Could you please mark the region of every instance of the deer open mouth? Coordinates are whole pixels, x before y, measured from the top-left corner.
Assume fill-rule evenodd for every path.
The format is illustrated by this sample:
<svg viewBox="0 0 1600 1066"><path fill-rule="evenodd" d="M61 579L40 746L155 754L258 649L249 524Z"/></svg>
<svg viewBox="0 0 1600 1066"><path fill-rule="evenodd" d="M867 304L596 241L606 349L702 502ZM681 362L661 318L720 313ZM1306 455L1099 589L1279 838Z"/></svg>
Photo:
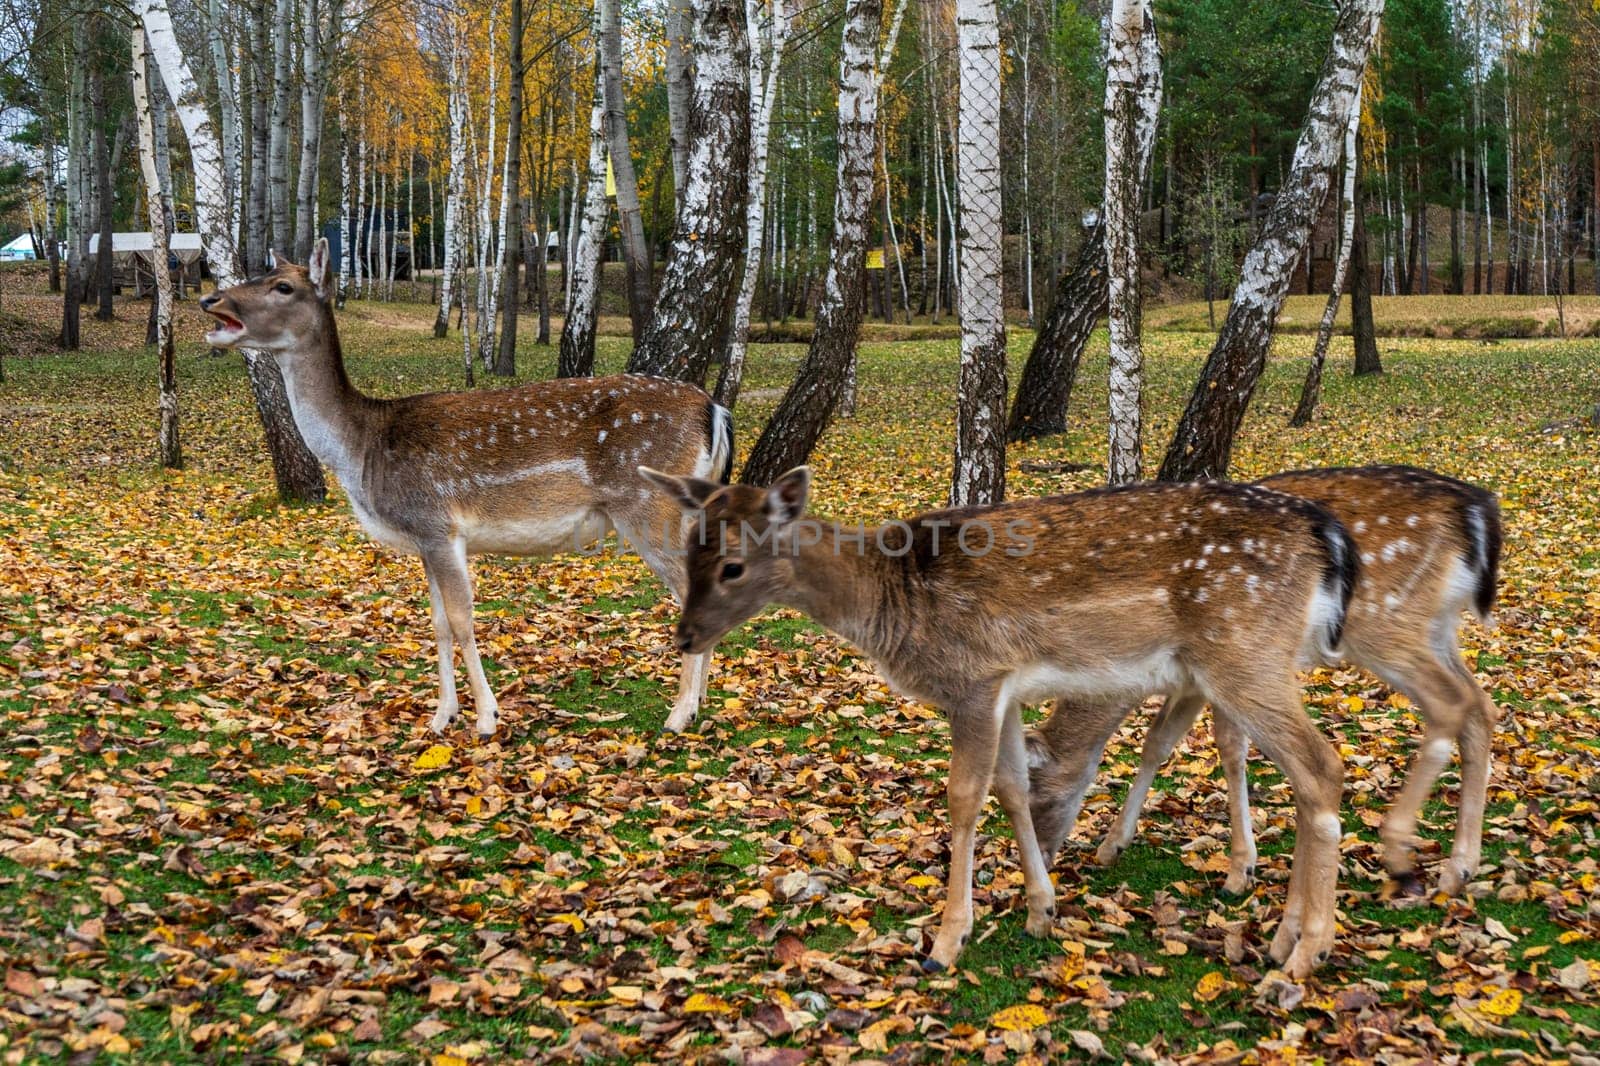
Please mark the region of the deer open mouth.
<svg viewBox="0 0 1600 1066"><path fill-rule="evenodd" d="M245 328L242 322L228 313L217 310L207 310L220 324L206 334L206 342L214 346L223 347L236 343L244 334Z"/></svg>

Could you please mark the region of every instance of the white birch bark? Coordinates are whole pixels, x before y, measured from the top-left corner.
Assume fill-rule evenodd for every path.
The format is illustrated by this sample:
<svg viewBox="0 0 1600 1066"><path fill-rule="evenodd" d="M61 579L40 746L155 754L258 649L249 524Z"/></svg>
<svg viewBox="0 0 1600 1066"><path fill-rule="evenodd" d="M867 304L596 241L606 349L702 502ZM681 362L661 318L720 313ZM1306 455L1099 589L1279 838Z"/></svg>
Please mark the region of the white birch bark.
<svg viewBox="0 0 1600 1066"><path fill-rule="evenodd" d="M1006 338L1002 299L1002 236L1000 116L1001 110L1000 48L996 0L956 0L959 65L958 179L960 188L959 301L962 334L958 400L958 420L950 501L952 507L991 504L1003 500L1005 481Z"/></svg>
<svg viewBox="0 0 1600 1066"><path fill-rule="evenodd" d="M273 41L273 86L267 166L269 225L269 246L284 254L292 251L289 223L288 160L291 80L290 33L294 0L276 0Z"/></svg>
<svg viewBox="0 0 1600 1066"><path fill-rule="evenodd" d="M355 208L352 198L354 189L351 182L350 147L341 130L340 143L340 217L339 222L340 250L337 304L342 307L349 281L354 258L353 237L350 221Z"/></svg>
<svg viewBox="0 0 1600 1066"><path fill-rule="evenodd" d="M225 35L224 13L221 0L207 0L207 39L217 92L221 121L221 144L224 160L224 176L228 184L227 198L230 226L236 243L240 237L242 221L241 198L243 168L242 133L237 98Z"/></svg>
<svg viewBox="0 0 1600 1066"><path fill-rule="evenodd" d="M490 281L489 277L491 246L494 234L491 224L491 214L493 202L496 144L498 68L495 45L497 6L491 6L488 31L489 51L487 96L487 158L481 169L477 203L476 280L476 332L479 339L477 348L480 361L485 371L493 371L494 346L484 344L484 338L493 332L494 327L490 310Z"/></svg>
<svg viewBox="0 0 1600 1066"><path fill-rule="evenodd" d="M1109 354L1108 483L1123 484L1139 480L1142 462L1142 365L1140 267L1138 242L1140 186L1137 162L1136 132L1140 45L1149 0L1114 0L1109 21L1105 113L1104 198L1110 345Z"/></svg>
<svg viewBox="0 0 1600 1066"><path fill-rule="evenodd" d="M443 264L441 272L440 300L434 326L434 337L441 338L447 335L453 291L460 265L460 233L465 164L465 57L458 16L450 15L448 32L449 64L447 106L449 122L449 169L445 205Z"/></svg>
<svg viewBox="0 0 1600 1066"><path fill-rule="evenodd" d="M730 409L737 403L748 346L752 305L762 261L766 228L766 192L771 122L778 93L780 67L790 28L791 16L785 0L775 0L770 17L760 0L746 0L746 22L750 36L751 146L748 196L746 210L746 241L742 276L734 307L729 342L715 391L717 402Z"/></svg>
<svg viewBox="0 0 1600 1066"><path fill-rule="evenodd" d="M688 124L692 101L693 81L690 43L692 36L692 17L691 0L667 0L666 29L666 71L670 143L674 181L675 207L681 208L687 183L688 157Z"/></svg>
<svg viewBox="0 0 1600 1066"><path fill-rule="evenodd" d="M337 45L342 23L342 0L303 0L302 21L304 40L302 44L301 125L301 149L295 200L294 254L301 263L308 260L315 240L320 179L321 142L332 54Z"/></svg>
<svg viewBox="0 0 1600 1066"><path fill-rule="evenodd" d="M601 265L609 212L605 190L606 158L604 87L604 74L597 61L593 104L591 108L589 150L582 196L574 201L575 221L582 219L573 244L564 322L558 357L558 376L591 376L593 369ZM596 37L598 41L599 6L596 2ZM581 215L577 214L581 198Z"/></svg>
<svg viewBox="0 0 1600 1066"><path fill-rule="evenodd" d="M627 364L630 372L654 374L702 384L711 358L724 350L730 314L738 283L737 266L745 241L744 227L749 151L748 39L740 5L733 0L695 0L693 7L696 47L693 99L689 125L690 147L685 191L651 320Z"/></svg>
<svg viewBox="0 0 1600 1066"><path fill-rule="evenodd" d="M141 0L140 12L150 47L189 143L195 193L195 216L210 270L220 286L230 286L241 280L238 254L227 215L222 155L217 131L206 108L204 99L175 35L166 0ZM279 494L283 499L321 501L327 494L320 466L303 441L294 422L281 378L272 360L261 358L260 353L247 349L242 353L271 455Z"/></svg>
<svg viewBox="0 0 1600 1066"><path fill-rule="evenodd" d="M148 90L148 51L142 24L131 30L132 50L132 95L138 129L141 170L146 190L146 204L152 238L159 373L158 429L158 452L162 466L171 469L182 468L182 459L179 432L178 396L174 363L173 330L173 288L171 274L168 269L170 208L167 189L163 184L157 163L151 96Z"/></svg>

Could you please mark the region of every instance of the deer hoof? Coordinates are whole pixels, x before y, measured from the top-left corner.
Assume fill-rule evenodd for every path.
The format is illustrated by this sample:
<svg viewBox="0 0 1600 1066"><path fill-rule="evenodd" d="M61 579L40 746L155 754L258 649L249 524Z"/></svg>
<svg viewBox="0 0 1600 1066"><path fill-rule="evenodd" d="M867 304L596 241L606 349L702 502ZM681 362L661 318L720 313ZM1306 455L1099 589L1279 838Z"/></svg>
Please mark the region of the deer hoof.
<svg viewBox="0 0 1600 1066"><path fill-rule="evenodd" d="M924 956L920 961L920 968L924 974L936 974L944 972L947 968L946 966L930 956Z"/></svg>
<svg viewBox="0 0 1600 1066"><path fill-rule="evenodd" d="M1095 857L1099 865L1108 867L1114 865L1119 859L1125 848L1124 845L1107 840L1097 849Z"/></svg>
<svg viewBox="0 0 1600 1066"><path fill-rule="evenodd" d="M1414 869L1391 875L1395 885L1395 890L1397 895L1409 898L1419 898L1426 895L1426 889L1423 882Z"/></svg>

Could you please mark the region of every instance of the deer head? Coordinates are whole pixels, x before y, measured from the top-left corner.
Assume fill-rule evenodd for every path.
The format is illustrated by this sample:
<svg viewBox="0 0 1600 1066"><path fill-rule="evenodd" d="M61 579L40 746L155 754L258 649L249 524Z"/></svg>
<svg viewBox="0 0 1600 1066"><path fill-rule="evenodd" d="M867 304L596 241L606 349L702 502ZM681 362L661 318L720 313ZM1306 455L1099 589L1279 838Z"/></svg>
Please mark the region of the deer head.
<svg viewBox="0 0 1600 1066"><path fill-rule="evenodd" d="M211 294L200 301L200 308L219 320L220 325L206 334L206 342L216 347L261 349L281 357L297 350L306 339L321 330L334 289L328 241L319 238L307 266L301 267L273 253L274 268L264 275Z"/></svg>
<svg viewBox="0 0 1600 1066"><path fill-rule="evenodd" d="M747 485L722 485L692 477L678 477L640 466L639 472L670 495L688 513L699 518L699 534L688 537L688 591L673 641L686 655L708 652L724 635L774 602L784 602L794 586L794 558L799 544L798 535L808 499L811 473L804 465L787 472L766 489Z"/></svg>

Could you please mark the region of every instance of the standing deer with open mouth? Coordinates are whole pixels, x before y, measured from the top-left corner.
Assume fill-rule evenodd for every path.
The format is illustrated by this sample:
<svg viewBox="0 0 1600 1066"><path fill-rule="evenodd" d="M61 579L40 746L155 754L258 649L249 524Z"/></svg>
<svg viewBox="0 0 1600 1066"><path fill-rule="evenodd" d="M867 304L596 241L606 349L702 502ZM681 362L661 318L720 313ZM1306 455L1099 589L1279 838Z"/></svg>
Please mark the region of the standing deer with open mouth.
<svg viewBox="0 0 1600 1066"><path fill-rule="evenodd" d="M1021 705L1053 697L1069 697L1075 743L1092 769L1109 735L1138 700L1155 692L1195 692L1256 740L1293 785L1299 831L1287 905L1270 950L1291 976L1304 977L1324 959L1334 944L1342 764L1305 712L1295 671L1300 661L1334 656L1358 563L1349 537L1335 518L1312 502L1260 488L1219 483L1146 484L977 508L933 512L871 530L805 519L811 474L800 467L763 489L643 471L701 523L700 536L689 541L688 593L675 638L685 654L705 654L730 630L774 602L800 610L864 650L898 691L944 709L950 721L952 752L948 785L952 838L945 911L925 969L953 965L971 931L974 845L979 816L992 786L1014 829L1026 886L1029 934L1046 935L1053 925L1054 893L1040 843L1059 827L1034 823Z"/></svg>
<svg viewBox="0 0 1600 1066"><path fill-rule="evenodd" d="M557 380L491 391L422 394L386 400L366 396L352 385L345 370L331 302L335 289L327 240L319 240L306 268L279 260L271 273L205 297L200 306L221 323L206 336L212 346L257 348L272 355L283 378L295 423L310 450L336 474L363 529L376 541L421 558L427 578L438 650L440 698L430 727L441 733L459 712L452 647L461 647L477 710L477 732L486 739L496 731L499 704L485 676L474 638L470 554L546 555L583 548L615 528L681 601L687 590L681 550L686 522L636 470L643 461L703 478L728 478L733 450L731 415L693 385L641 376ZM679 732L692 721L706 686L709 654L686 656L679 695L665 728Z"/></svg>

